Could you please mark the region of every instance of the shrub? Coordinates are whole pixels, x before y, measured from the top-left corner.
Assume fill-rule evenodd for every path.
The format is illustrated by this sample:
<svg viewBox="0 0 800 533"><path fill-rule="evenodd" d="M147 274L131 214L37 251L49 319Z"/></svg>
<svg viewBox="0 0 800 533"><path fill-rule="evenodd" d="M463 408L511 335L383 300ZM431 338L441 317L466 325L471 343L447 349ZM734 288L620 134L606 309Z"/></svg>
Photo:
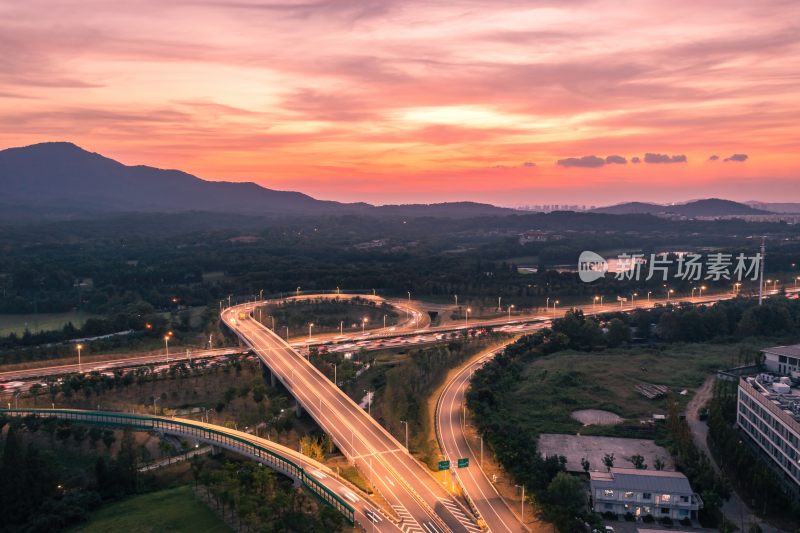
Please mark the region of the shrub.
<svg viewBox="0 0 800 533"><path fill-rule="evenodd" d="M683 526L689 527L692 523L690 519L687 517L685 517L681 519L679 523Z"/></svg>
<svg viewBox="0 0 800 533"><path fill-rule="evenodd" d="M628 522L633 522L635 519L634 515L630 512L626 512L624 516L624 520Z"/></svg>
<svg viewBox="0 0 800 533"><path fill-rule="evenodd" d="M669 516L665 516L665 517L660 518L659 522L663 525L666 526L670 526L673 524L673 520Z"/></svg>
<svg viewBox="0 0 800 533"><path fill-rule="evenodd" d="M648 514L642 517L642 521L645 523L652 523L656 520L655 519L651 514Z"/></svg>
<svg viewBox="0 0 800 533"><path fill-rule="evenodd" d="M604 519L609 520L617 520L618 518L616 514L610 511L605 511L602 515Z"/></svg>

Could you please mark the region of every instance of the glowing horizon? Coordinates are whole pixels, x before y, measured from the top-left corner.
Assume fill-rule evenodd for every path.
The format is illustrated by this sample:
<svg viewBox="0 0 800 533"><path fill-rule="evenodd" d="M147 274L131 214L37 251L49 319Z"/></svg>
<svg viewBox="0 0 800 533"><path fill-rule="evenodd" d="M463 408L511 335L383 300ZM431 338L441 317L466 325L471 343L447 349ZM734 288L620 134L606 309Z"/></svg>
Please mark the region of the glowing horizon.
<svg viewBox="0 0 800 533"><path fill-rule="evenodd" d="M633 200L666 203L713 196L735 200L800 201L800 83L800 3L781 0L759 2L658 2L467 0L459 2L408 0L334 0L313 2L185 1L164 6L153 0L140 0L123 5L101 1L32 0L24 3L0 2L0 148L65 140L125 163L180 169L209 180L253 181L269 188L300 191L322 199L383 203L473 200L511 206L548 203L605 205Z"/></svg>

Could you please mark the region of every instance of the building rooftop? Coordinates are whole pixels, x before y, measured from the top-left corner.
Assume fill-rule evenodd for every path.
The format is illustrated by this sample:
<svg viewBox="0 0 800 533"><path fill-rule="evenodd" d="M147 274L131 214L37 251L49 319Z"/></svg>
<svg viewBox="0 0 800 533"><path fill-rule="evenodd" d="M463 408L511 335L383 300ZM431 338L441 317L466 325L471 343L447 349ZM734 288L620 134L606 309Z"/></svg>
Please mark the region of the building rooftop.
<svg viewBox="0 0 800 533"><path fill-rule="evenodd" d="M796 345L779 346L771 347L760 350L765 353L775 354L775 355L791 357L800 358L800 344L794 344Z"/></svg>
<svg viewBox="0 0 800 533"><path fill-rule="evenodd" d="M624 468L611 468L610 472L590 472L591 483L600 488L607 488L619 490L623 489L659 493L671 493L692 494L692 489L686 476L679 472L669 471L644 470Z"/></svg>
<svg viewBox="0 0 800 533"><path fill-rule="evenodd" d="M745 381L766 399L771 402L787 416L800 423L800 389L796 385L796 381L787 376L780 376L769 373L761 373L755 376L745 378Z"/></svg>

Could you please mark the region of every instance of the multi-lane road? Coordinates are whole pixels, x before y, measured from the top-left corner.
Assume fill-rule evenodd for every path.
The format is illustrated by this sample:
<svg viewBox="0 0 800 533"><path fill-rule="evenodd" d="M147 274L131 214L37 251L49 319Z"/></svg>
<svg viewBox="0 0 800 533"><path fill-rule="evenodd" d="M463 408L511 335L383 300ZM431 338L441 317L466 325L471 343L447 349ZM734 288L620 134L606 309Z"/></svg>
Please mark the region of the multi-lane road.
<svg viewBox="0 0 800 533"><path fill-rule="evenodd" d="M366 334L324 334L290 345L278 335L254 319L253 314L260 306L271 302L255 302L231 307L222 311L222 319L249 346L287 388L302 406L333 439L341 451L367 475L372 485L388 503L393 515L385 521L369 502L357 500L363 508L356 513L371 520L367 525L379 531L401 530L405 532L478 531L476 516L448 493L449 482L442 483L410 455L399 442L293 348L316 344L339 344L356 342L367 350L411 343L436 342L447 332L490 326L513 333L521 333L541 327L551 319L562 315L567 309L514 317L510 320L504 317L432 328L421 303L392 302L406 312L406 320L392 328L374 329ZM455 470L452 477L462 488L472 508L491 532L526 530L499 495L480 467L480 457L466 439L463 429L464 398L473 371L494 356L497 351L489 351L471 360L446 383L437 404L436 427L440 445L447 459L469 458L471 467ZM84 370L76 365L61 365L55 367L0 373L0 381L69 373ZM655 299L613 305L588 305L580 307L587 315L615 311L628 311L666 303L666 299ZM165 354L91 363L92 369L164 363ZM709 304L733 297L733 294L711 294L682 301L697 304ZM340 297L347 298L357 295L304 295L299 299ZM194 357L221 355L216 352L205 352Z"/></svg>
<svg viewBox="0 0 800 533"><path fill-rule="evenodd" d="M455 500L431 473L422 465L388 432L309 362L278 336L250 317L255 305L247 304L226 309L222 315L224 322L248 344L309 414L333 439L339 449L365 473L371 484L388 503L401 529L406 533L465 532L475 533L480 530L468 509Z"/></svg>

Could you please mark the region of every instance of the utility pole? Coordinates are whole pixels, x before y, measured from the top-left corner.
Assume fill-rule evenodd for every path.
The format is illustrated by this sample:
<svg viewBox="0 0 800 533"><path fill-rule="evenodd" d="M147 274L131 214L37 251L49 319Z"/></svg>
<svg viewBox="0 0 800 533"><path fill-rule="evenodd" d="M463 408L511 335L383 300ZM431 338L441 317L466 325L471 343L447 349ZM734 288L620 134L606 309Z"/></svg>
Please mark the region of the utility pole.
<svg viewBox="0 0 800 533"><path fill-rule="evenodd" d="M760 251L761 256L760 260L759 271L760 269L759 278L759 296L758 303L760 307L763 302L764 275L765 261L765 236L762 236Z"/></svg>

